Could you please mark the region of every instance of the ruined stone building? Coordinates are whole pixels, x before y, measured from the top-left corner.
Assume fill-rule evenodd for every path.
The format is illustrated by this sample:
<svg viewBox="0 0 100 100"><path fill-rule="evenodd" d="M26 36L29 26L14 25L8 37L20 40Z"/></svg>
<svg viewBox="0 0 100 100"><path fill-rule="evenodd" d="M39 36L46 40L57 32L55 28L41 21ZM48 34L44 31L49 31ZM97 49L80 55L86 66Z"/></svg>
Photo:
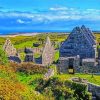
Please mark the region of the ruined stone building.
<svg viewBox="0 0 100 100"><path fill-rule="evenodd" d="M93 67L96 64L94 64L96 56L96 42L94 34L88 29L90 28L87 28L84 26L80 27L75 27L68 37L61 45L60 49L60 53L59 64L58 63L59 69L60 71L65 73L68 72L68 69L72 68L76 70L78 70L78 67L83 65L85 64L86 67L86 63L89 67L89 65ZM91 62L92 64L92 65L90 64ZM85 63L82 63L83 62Z"/></svg>
<svg viewBox="0 0 100 100"><path fill-rule="evenodd" d="M68 39L63 42L60 49L60 57L68 57L75 56L79 55L81 59L86 58L95 58L96 56L96 45L95 38L92 32L88 31L90 29L85 28L85 26L80 27L82 28L78 27L75 27L69 36Z"/></svg>
<svg viewBox="0 0 100 100"><path fill-rule="evenodd" d="M25 62L34 62L33 49L31 48L25 48L24 53L25 51L26 56L25 54Z"/></svg>
<svg viewBox="0 0 100 100"><path fill-rule="evenodd" d="M42 57L42 64L46 66L50 65L50 63L51 65L54 60L54 48L51 42L49 37L47 37L45 45L43 50Z"/></svg>
<svg viewBox="0 0 100 100"><path fill-rule="evenodd" d="M3 47L3 49L6 53L8 56L16 56L17 54L16 47L15 49L9 38L7 38L5 43Z"/></svg>
<svg viewBox="0 0 100 100"><path fill-rule="evenodd" d="M21 63L21 60L18 53L17 52L16 47L15 49L9 38L7 38L5 43L3 47L3 49L6 53L8 57L9 61L19 63Z"/></svg>

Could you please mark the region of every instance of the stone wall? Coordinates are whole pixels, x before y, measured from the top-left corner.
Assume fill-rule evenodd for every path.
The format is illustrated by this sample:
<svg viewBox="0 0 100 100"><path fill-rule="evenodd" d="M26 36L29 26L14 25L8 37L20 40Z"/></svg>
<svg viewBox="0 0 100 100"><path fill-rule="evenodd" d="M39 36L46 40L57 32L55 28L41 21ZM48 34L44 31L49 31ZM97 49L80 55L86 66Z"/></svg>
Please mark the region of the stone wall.
<svg viewBox="0 0 100 100"><path fill-rule="evenodd" d="M96 65L97 66L80 66L76 67L76 73L100 73L100 66Z"/></svg>
<svg viewBox="0 0 100 100"><path fill-rule="evenodd" d="M48 36L43 50L42 57L42 63L44 66L48 66L53 63L54 59L54 55L55 51L53 46L51 42L49 37Z"/></svg>
<svg viewBox="0 0 100 100"><path fill-rule="evenodd" d="M59 60L58 65L58 69L60 73L68 73L69 71L67 70L71 69L74 69L75 72L80 63L80 60L78 56L75 57L60 57ZM71 59L73 61L70 62ZM71 63L71 66L70 64Z"/></svg>
<svg viewBox="0 0 100 100"><path fill-rule="evenodd" d="M93 96L97 98L94 100L100 100L100 86L99 85L91 84L93 83L88 83L88 91L92 93Z"/></svg>
<svg viewBox="0 0 100 100"><path fill-rule="evenodd" d="M33 49L31 48L25 48L24 53L25 51L26 56L25 54L25 60L23 61L28 62L34 62L34 56Z"/></svg>
<svg viewBox="0 0 100 100"><path fill-rule="evenodd" d="M35 53L42 54L43 48L34 48L33 51Z"/></svg>
<svg viewBox="0 0 100 100"><path fill-rule="evenodd" d="M15 49L9 38L7 38L3 47L3 49L6 53L8 56L16 56L17 54L16 47Z"/></svg>

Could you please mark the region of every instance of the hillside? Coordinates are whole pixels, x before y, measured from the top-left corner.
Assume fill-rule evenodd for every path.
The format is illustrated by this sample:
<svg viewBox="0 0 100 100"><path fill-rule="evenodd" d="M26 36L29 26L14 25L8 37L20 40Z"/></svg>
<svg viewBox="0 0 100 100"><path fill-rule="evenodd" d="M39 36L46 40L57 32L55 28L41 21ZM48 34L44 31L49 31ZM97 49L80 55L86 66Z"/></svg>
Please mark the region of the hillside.
<svg viewBox="0 0 100 100"><path fill-rule="evenodd" d="M74 75L70 74L62 74L56 73L57 71L55 64L53 64L47 68L40 65L38 65L31 63L20 63L22 64L10 63L8 62L5 54L2 53L5 53L0 51L0 99L3 100L91 100L92 96L90 95L92 94L87 91L87 87L85 85L81 84L77 84L70 81L71 78L76 77L81 78L85 78L87 81L97 85L100 85L100 75L87 74L75 73ZM59 47L59 43L63 42L66 38L68 35L63 34L38 34L40 35L30 36L25 36L9 37L12 42L17 50L20 50L26 48L24 47L29 47L36 48L33 44L33 43L38 44L40 44L39 47L40 48L44 46L45 40L47 36L48 35L50 36L51 41L56 43L55 48L56 49L55 56L55 63L56 63L59 57L59 51L57 50ZM55 70L55 74L48 80L44 80L44 76L47 71L50 67L51 68ZM6 39L6 37L0 37L0 48L2 47ZM100 34L95 34L98 44L100 41ZM20 52L22 60L23 58L24 60L24 53L22 52ZM35 54L35 58L37 58L41 55L38 54ZM83 91L81 95L79 91Z"/></svg>

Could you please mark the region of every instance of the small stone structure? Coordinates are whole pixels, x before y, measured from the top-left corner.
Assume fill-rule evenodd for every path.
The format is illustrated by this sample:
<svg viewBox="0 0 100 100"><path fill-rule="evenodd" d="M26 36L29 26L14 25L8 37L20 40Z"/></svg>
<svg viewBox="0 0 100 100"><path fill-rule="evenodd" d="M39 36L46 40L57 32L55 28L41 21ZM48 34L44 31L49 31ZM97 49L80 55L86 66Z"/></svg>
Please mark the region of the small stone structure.
<svg viewBox="0 0 100 100"><path fill-rule="evenodd" d="M54 60L54 48L51 42L49 37L47 37L46 43L44 49L43 48L42 59L42 63L44 66L48 66L48 65L52 64L52 63Z"/></svg>
<svg viewBox="0 0 100 100"><path fill-rule="evenodd" d="M25 58L25 62L34 62L33 49L31 48L25 48L25 51L24 51L26 55Z"/></svg>
<svg viewBox="0 0 100 100"><path fill-rule="evenodd" d="M76 82L86 84L88 83L87 79L85 79L78 77L74 77L70 79L74 82Z"/></svg>
<svg viewBox="0 0 100 100"><path fill-rule="evenodd" d="M95 59L91 58L93 59L88 58L87 59L83 59L82 62L82 66L84 70L84 73L90 73L94 72L94 68L96 68L95 65L96 67L96 63Z"/></svg>
<svg viewBox="0 0 100 100"><path fill-rule="evenodd" d="M92 67L96 65L96 63L95 59L94 59L86 58L88 59L83 59L82 62L82 66L84 66L88 67L88 66Z"/></svg>
<svg viewBox="0 0 100 100"><path fill-rule="evenodd" d="M53 75L54 77L54 69L49 69L47 73L44 75L44 79L48 79L52 77Z"/></svg>
<svg viewBox="0 0 100 100"><path fill-rule="evenodd" d="M17 52L10 40L11 39L7 38L5 43L3 47L3 49L6 53L8 56L16 56L17 54Z"/></svg>

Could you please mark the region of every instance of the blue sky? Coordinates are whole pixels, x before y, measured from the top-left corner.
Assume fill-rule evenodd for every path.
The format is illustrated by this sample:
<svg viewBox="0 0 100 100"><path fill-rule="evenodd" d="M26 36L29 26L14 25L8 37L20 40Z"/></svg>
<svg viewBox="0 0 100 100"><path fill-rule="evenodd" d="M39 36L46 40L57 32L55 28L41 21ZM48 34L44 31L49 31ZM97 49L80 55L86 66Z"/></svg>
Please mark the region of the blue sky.
<svg viewBox="0 0 100 100"><path fill-rule="evenodd" d="M68 31L72 30L73 27L78 26L85 25L93 30L100 30L100 5L100 0L0 0L0 33L3 31L10 31L8 32L21 31L28 31L49 30L54 31L58 30L63 31Z"/></svg>

